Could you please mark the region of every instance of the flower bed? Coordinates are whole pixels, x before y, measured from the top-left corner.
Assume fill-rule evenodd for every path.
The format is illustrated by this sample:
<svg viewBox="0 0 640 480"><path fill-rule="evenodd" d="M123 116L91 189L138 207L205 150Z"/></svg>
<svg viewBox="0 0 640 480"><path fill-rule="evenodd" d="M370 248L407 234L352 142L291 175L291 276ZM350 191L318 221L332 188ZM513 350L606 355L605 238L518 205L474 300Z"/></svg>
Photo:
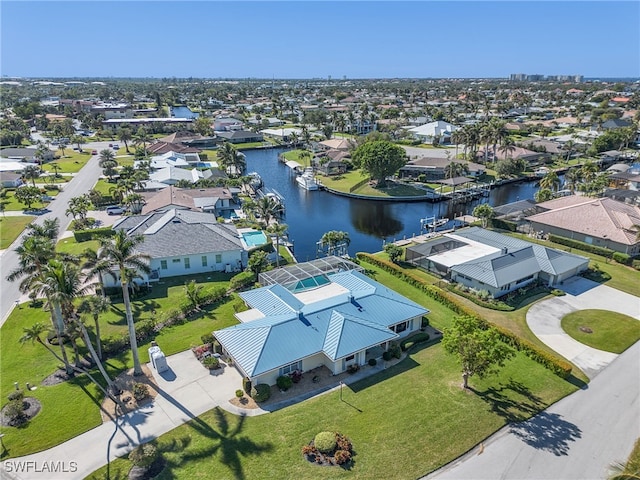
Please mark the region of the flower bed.
<svg viewBox="0 0 640 480"><path fill-rule="evenodd" d="M310 462L324 466L341 466L345 468L351 464L354 453L351 441L345 436L337 432L319 432L308 445L303 446L302 451L304 457Z"/></svg>

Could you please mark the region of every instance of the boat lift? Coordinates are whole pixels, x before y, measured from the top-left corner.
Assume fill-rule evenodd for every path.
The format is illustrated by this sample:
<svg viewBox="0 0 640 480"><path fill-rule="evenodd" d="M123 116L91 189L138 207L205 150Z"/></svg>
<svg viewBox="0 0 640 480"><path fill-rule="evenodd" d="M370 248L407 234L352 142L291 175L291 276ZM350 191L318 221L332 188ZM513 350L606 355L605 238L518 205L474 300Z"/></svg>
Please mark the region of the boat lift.
<svg viewBox="0 0 640 480"><path fill-rule="evenodd" d="M421 227L420 232L426 231L427 233L431 231L435 233L436 229L446 224L450 220L447 218L442 218L438 219L434 216L432 217L427 217L420 219L420 223Z"/></svg>

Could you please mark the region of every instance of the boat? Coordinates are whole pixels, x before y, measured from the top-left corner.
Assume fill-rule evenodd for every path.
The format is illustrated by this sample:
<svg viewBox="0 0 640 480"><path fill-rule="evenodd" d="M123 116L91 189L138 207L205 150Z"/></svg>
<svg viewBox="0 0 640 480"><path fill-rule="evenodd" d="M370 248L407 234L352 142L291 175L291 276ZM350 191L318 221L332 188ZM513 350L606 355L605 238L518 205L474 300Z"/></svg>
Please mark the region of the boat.
<svg viewBox="0 0 640 480"><path fill-rule="evenodd" d="M434 232L438 228L446 224L450 220L447 218L443 218L437 219L434 217L428 217L426 218L420 219L421 230L428 230L432 229Z"/></svg>
<svg viewBox="0 0 640 480"><path fill-rule="evenodd" d="M246 176L250 177L249 185L255 190L259 189L263 186L263 182L261 176L256 172L251 172Z"/></svg>
<svg viewBox="0 0 640 480"><path fill-rule="evenodd" d="M307 190L311 191L318 190L319 186L315 178L314 172L312 167L307 167L304 172L295 179L298 184L299 185Z"/></svg>

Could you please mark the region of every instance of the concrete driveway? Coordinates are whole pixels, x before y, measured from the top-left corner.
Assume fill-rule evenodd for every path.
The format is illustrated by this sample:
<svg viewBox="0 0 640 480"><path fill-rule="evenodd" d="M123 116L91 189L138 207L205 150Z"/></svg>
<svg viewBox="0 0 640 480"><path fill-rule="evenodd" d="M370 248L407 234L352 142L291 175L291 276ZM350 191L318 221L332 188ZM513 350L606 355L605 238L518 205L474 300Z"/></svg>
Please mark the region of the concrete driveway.
<svg viewBox="0 0 640 480"><path fill-rule="evenodd" d="M552 298L535 304L527 311L526 320L529 327L538 338L555 351L579 367L589 378L593 378L605 367L615 359L618 355L589 347L575 340L565 333L561 326L561 319L569 313L580 310L593 309L609 310L640 319L640 298L598 283L579 277L574 277L561 286L562 290L566 292L565 296Z"/></svg>

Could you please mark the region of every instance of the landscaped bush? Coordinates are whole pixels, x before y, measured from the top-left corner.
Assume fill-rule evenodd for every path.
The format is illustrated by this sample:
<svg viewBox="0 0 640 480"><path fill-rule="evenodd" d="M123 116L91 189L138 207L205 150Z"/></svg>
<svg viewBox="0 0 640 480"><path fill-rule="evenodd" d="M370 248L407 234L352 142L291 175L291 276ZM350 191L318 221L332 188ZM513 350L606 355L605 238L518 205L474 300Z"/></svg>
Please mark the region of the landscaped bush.
<svg viewBox="0 0 640 480"><path fill-rule="evenodd" d="M353 374L359 371L360 367L358 364L352 364L347 367L347 371L348 373Z"/></svg>
<svg viewBox="0 0 640 480"><path fill-rule="evenodd" d="M517 223L505 220L495 218L489 220L491 226L494 228L511 231L512 232L517 232Z"/></svg>
<svg viewBox="0 0 640 480"><path fill-rule="evenodd" d="M137 446L134 450L131 451L128 457L134 466L146 468L152 465L157 458L158 454L156 446L150 443Z"/></svg>
<svg viewBox="0 0 640 480"><path fill-rule="evenodd" d="M202 364L207 368L210 370L216 369L220 368L220 366L218 358L212 355L206 357L202 360Z"/></svg>
<svg viewBox="0 0 640 480"><path fill-rule="evenodd" d="M270 386L266 384L256 384L251 390L251 397L257 402L262 402L267 400L270 398L271 392Z"/></svg>
<svg viewBox="0 0 640 480"><path fill-rule="evenodd" d="M147 385L143 383L140 383L136 382L133 386L132 393L136 401L140 401L148 397L149 393L149 389Z"/></svg>
<svg viewBox="0 0 640 480"><path fill-rule="evenodd" d="M360 252L356 256L360 262L367 262L380 268L424 292L429 297L452 310L455 314L470 316L476 318L484 325L495 329L500 336L501 340L515 348L561 377L566 378L571 374L572 366L563 359L548 353L537 346L498 325L492 324L478 316L476 312L459 303L455 298L436 286L428 284L410 272L406 272L400 267L370 254ZM383 352L383 359L390 360L389 352Z"/></svg>
<svg viewBox="0 0 640 480"><path fill-rule="evenodd" d="M567 294L563 291L558 289L552 289L550 293L555 296L563 296Z"/></svg>
<svg viewBox="0 0 640 480"><path fill-rule="evenodd" d="M253 285L255 282L255 274L250 271L243 271L232 277L230 281L229 286L231 290L238 290Z"/></svg>
<svg viewBox="0 0 640 480"><path fill-rule="evenodd" d="M243 389L247 394L251 394L252 387L252 383L250 379L248 377L244 377L243 380Z"/></svg>
<svg viewBox="0 0 640 480"><path fill-rule="evenodd" d="M277 385L280 389L281 390L285 391L289 389L293 385L293 381L289 376L285 375L282 375L278 377L276 381Z"/></svg>
<svg viewBox="0 0 640 480"><path fill-rule="evenodd" d="M402 351L406 351L415 345L419 343L423 343L429 341L430 335L425 332L420 332L422 333L417 333L403 340L400 345Z"/></svg>
<svg viewBox="0 0 640 480"><path fill-rule="evenodd" d="M244 391L240 389L236 390L235 394L237 398L242 398L244 395Z"/></svg>
<svg viewBox="0 0 640 480"><path fill-rule="evenodd" d="M22 401L24 398L24 392L21 390L15 390L8 394L8 400L11 401Z"/></svg>
<svg viewBox="0 0 640 480"><path fill-rule="evenodd" d="M370 358L368 361L369 366L373 366L372 367L377 365L377 360L374 358Z"/></svg>
<svg viewBox="0 0 640 480"><path fill-rule="evenodd" d="M390 361L392 357L391 353L388 351L384 351L382 357L384 361Z"/></svg>
<svg viewBox="0 0 640 480"><path fill-rule="evenodd" d="M564 237L558 236L553 234L549 234L548 238L552 242L556 243L580 250L599 255L606 257L611 258L614 253L614 251L610 249L589 244L575 240Z"/></svg>
<svg viewBox="0 0 640 480"><path fill-rule="evenodd" d="M478 293L473 293L473 290L459 284L449 284L446 288L450 291L463 297L482 307L500 311L513 311L515 308L501 301L494 299L490 300L486 297L490 296L486 290L485 298L480 298Z"/></svg>
<svg viewBox="0 0 640 480"><path fill-rule="evenodd" d="M421 322L421 328L424 329L429 326L430 322L428 317L424 316L423 315Z"/></svg>
<svg viewBox="0 0 640 480"><path fill-rule="evenodd" d="M209 345L213 344L214 340L213 334L209 333L201 336L201 340L203 344L209 344Z"/></svg>
<svg viewBox="0 0 640 480"><path fill-rule="evenodd" d="M333 451L337 446L336 435L334 432L319 432L314 438L314 445L320 452L325 453L329 453Z"/></svg>
<svg viewBox="0 0 640 480"><path fill-rule="evenodd" d="M155 329L156 325L155 320L149 319L142 322L139 322L136 326L136 338L138 342L144 342L156 334Z"/></svg>
<svg viewBox="0 0 640 480"><path fill-rule="evenodd" d="M338 465L342 465L348 462L351 458L351 454L349 451L345 450L337 450L334 455L335 460Z"/></svg>
<svg viewBox="0 0 640 480"><path fill-rule="evenodd" d="M392 342L389 346L388 350L391 356L397 359L401 358L402 351L399 344L395 342Z"/></svg>
<svg viewBox="0 0 640 480"><path fill-rule="evenodd" d="M128 346L128 335L122 335L118 337L113 336L102 339L102 348L105 355L109 356L113 356L118 354L124 351Z"/></svg>
<svg viewBox="0 0 640 480"><path fill-rule="evenodd" d="M614 261L625 265L629 265L631 262L631 256L627 254L619 252L614 252L612 257Z"/></svg>
<svg viewBox="0 0 640 480"><path fill-rule="evenodd" d="M78 230L74 231L74 238L78 243L90 240L98 239L108 237L115 235L116 231L109 227L103 227L101 228L90 229L84 230Z"/></svg>
<svg viewBox="0 0 640 480"><path fill-rule="evenodd" d="M3 408L3 412L5 416L9 419L9 424L13 426L17 426L21 425L27 421L27 417L24 411L24 400L12 400Z"/></svg>
<svg viewBox="0 0 640 480"><path fill-rule="evenodd" d="M631 265L632 267L637 270L640 270L640 259L633 259Z"/></svg>

